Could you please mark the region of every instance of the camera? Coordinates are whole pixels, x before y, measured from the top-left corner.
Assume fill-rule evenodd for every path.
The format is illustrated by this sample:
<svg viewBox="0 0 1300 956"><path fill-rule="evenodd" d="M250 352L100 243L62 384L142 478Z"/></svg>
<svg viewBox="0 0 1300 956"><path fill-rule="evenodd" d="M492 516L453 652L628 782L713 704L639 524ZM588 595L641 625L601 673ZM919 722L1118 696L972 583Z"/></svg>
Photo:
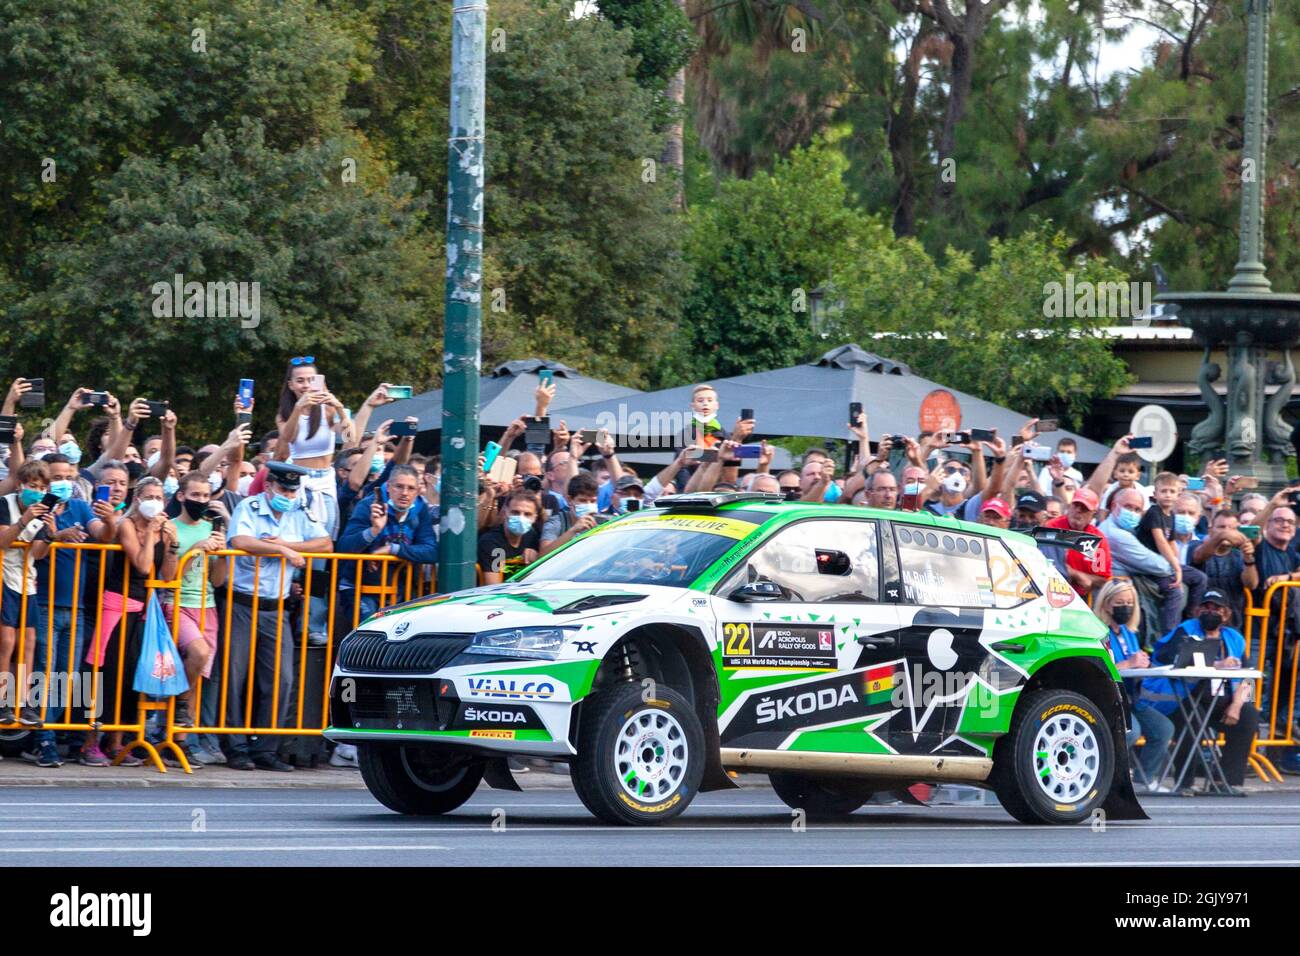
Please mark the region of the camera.
<svg viewBox="0 0 1300 956"><path fill-rule="evenodd" d="M541 493L542 489L542 478L537 475L530 474L522 476L521 485L524 490Z"/></svg>

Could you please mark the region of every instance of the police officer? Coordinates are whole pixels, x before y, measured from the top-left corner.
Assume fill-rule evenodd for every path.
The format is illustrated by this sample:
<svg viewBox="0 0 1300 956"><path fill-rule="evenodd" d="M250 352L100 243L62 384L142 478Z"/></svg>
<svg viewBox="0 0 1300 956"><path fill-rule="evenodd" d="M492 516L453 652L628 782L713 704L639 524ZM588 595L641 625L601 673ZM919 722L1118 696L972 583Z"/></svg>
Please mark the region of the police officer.
<svg viewBox="0 0 1300 956"><path fill-rule="evenodd" d="M293 571L306 565L305 553L330 552L332 545L328 531L302 507L302 479L308 470L288 462L269 462L265 491L238 504L231 522L230 547L263 557L236 557L231 589L232 598L226 719L229 725L242 726L244 722L256 599L256 638L252 727L287 727L290 723L294 675L292 631L284 602L290 592ZM243 735L228 736L228 766L233 769L293 770L276 756L278 741L275 735L263 735L253 742ZM278 691L275 685L277 654L279 662ZM276 698L276 714L272 710L273 694Z"/></svg>

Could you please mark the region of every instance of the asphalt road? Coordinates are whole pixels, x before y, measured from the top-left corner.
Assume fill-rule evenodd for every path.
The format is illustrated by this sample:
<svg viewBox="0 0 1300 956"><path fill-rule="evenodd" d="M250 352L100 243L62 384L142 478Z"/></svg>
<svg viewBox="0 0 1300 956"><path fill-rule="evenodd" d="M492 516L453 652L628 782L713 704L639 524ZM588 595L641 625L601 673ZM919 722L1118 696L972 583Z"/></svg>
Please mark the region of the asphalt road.
<svg viewBox="0 0 1300 956"><path fill-rule="evenodd" d="M0 866L163 866L568 865L855 864L878 865L1045 865L1300 864L1300 793L1257 794L1247 798L1146 798L1150 822L1110 823L1105 829L1030 827L1017 824L998 807L866 807L841 824L808 824L804 832L793 831L790 811L766 788L701 795L684 815L667 827L635 829L603 826L589 817L570 790L496 791L484 788L454 815L431 819L403 818L388 811L362 791L185 788L110 792L71 788L12 788L0 795Z"/></svg>

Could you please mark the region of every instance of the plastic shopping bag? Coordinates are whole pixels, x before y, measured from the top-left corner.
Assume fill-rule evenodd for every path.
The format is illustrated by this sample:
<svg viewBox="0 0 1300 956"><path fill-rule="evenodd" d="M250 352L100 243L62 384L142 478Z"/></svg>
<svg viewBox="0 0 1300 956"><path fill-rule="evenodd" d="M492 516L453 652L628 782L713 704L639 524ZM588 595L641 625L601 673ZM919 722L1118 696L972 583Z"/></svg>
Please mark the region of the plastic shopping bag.
<svg viewBox="0 0 1300 956"><path fill-rule="evenodd" d="M174 696L188 690L189 686L180 657L156 594L151 594L145 618L139 659L133 685L135 691L154 697L164 698Z"/></svg>

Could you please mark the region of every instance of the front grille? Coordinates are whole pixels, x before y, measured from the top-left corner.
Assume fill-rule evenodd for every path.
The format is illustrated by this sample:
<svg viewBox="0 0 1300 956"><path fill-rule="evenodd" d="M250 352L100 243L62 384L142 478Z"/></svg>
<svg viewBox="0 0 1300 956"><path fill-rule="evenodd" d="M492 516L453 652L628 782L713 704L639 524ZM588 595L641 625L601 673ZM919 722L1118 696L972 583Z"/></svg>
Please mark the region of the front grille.
<svg viewBox="0 0 1300 956"><path fill-rule="evenodd" d="M346 702L339 700L332 701L335 725L357 729L442 730L457 706L453 697L447 705L445 714L440 715L437 701L433 695L433 685L427 681L405 683L400 681L362 678L356 680L353 700Z"/></svg>
<svg viewBox="0 0 1300 956"><path fill-rule="evenodd" d="M339 664L344 670L378 672L407 673L431 672L443 667L468 647L473 634L418 634L406 641L391 641L381 632L359 631L347 638L340 649Z"/></svg>

